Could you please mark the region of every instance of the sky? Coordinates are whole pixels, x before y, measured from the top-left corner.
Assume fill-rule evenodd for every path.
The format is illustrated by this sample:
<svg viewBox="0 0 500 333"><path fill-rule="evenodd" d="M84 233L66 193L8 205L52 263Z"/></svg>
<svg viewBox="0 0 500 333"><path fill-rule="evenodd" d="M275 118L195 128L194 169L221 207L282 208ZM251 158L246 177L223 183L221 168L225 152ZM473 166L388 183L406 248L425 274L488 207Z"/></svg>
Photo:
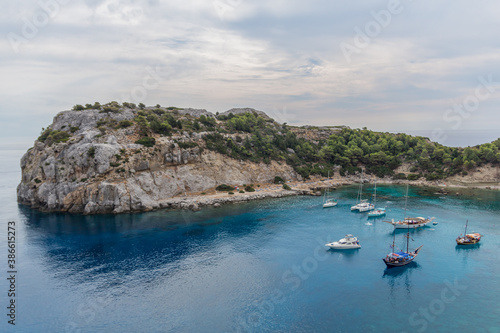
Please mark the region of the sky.
<svg viewBox="0 0 500 333"><path fill-rule="evenodd" d="M326 0L184 0L180 1L144 0L18 0L4 2L0 17L0 66L2 77L0 84L0 120L2 128L0 147L28 148L59 111L70 109L73 105L116 100L154 105L200 108L216 113L236 107L251 107L265 112L278 121L294 125L342 125L379 131L400 132L426 136L445 145L474 145L500 138L500 119L498 112L500 101L500 3L488 0L478 3L462 0L450 1L374 0L352 1Z"/></svg>

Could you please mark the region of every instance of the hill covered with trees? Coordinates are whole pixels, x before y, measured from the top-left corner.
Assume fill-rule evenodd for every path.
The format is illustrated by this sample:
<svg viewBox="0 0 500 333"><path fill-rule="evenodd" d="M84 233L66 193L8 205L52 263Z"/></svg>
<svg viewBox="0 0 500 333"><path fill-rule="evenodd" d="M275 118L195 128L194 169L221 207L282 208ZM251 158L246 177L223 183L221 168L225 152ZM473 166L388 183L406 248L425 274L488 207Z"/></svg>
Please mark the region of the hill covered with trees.
<svg viewBox="0 0 500 333"><path fill-rule="evenodd" d="M204 142L203 148L215 151L235 159L269 163L273 160L290 165L305 179L314 173L325 176L334 169L338 169L341 175L355 174L363 168L367 174L373 174L379 177L389 176L398 179L408 179L412 180L424 177L428 180L442 179L459 174L465 175L475 168L489 163L500 165L500 139L493 142L466 148L447 147L423 137L389 133L375 132L368 129L352 129L345 127L299 127L277 123L262 112L251 109L236 109L234 113L230 110L220 114L212 114L204 110L195 112L191 109L185 109L174 107L146 107L142 104L124 103L111 102L102 106L98 103L83 105L75 105L74 110L98 109L105 113L122 112L123 108L136 110L136 117L131 121L127 120L116 123L101 122L99 128L103 131L113 128L136 126L141 137L137 142L145 145L154 146L156 136L170 136L180 133L185 133L190 137L199 132ZM404 163L410 164L410 174L395 173L396 169ZM199 144L194 141L182 144L187 147ZM66 137L70 134L56 133L56 136ZM40 141L46 137L48 133L41 133Z"/></svg>

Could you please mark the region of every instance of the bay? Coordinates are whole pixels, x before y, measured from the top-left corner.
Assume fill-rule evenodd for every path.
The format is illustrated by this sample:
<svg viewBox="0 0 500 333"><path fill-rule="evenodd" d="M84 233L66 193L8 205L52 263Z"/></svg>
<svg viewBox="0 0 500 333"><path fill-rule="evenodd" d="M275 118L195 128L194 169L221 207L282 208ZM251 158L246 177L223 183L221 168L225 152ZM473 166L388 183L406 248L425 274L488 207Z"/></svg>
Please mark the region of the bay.
<svg viewBox="0 0 500 333"><path fill-rule="evenodd" d="M386 269L382 259L390 250L393 237L393 227L379 219L368 219L366 213L352 213L349 208L356 200L357 186L346 186L332 193L339 201L338 207L322 209L320 197L291 197L204 209L198 212L178 211L162 211L134 214L87 216L67 214L41 213L16 204L15 188L20 179L19 160L21 151L2 151L0 197L2 203L0 252L7 256L6 235L8 221L15 221L17 231L16 332L383 332L448 332L468 327L475 332L500 332L500 284L498 258L500 246L500 193L492 190L454 189L451 196L438 195L433 188L409 187L408 216L435 216L439 224L411 232L412 246L424 245L414 265L401 268ZM377 185L378 205L387 207L387 219L403 217L405 186ZM327 250L324 244L341 238L350 232L360 239L361 249L347 252ZM454 239L461 233L468 218L470 230L484 235L479 246L458 248ZM0 285L2 308L7 306L7 280L2 277ZM396 246L403 247L405 231L396 231ZM5 315L0 327L5 331L10 328ZM369 194L374 189L369 185L364 187ZM5 262L1 267L2 275L7 271Z"/></svg>

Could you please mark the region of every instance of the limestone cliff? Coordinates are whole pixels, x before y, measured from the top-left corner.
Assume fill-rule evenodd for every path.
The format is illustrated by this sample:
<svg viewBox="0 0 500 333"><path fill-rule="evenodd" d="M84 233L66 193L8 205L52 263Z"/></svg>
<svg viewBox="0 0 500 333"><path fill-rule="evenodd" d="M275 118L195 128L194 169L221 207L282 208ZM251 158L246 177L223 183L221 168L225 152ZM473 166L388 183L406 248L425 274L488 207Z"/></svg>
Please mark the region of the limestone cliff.
<svg viewBox="0 0 500 333"><path fill-rule="evenodd" d="M237 160L204 148L203 132L179 132L169 136L153 135L156 140L153 148L134 143L140 138L138 124L132 121L137 115L137 111L126 108L118 112L105 112L97 110L65 111L58 114L53 122L21 160L22 180L17 189L19 202L44 211L63 211L88 214L145 211L163 207L162 203L175 196L190 192L201 192L224 183L236 185L271 182L276 175L289 180L300 178L292 167L272 161L268 164ZM182 117L190 117L189 113L183 112Z"/></svg>

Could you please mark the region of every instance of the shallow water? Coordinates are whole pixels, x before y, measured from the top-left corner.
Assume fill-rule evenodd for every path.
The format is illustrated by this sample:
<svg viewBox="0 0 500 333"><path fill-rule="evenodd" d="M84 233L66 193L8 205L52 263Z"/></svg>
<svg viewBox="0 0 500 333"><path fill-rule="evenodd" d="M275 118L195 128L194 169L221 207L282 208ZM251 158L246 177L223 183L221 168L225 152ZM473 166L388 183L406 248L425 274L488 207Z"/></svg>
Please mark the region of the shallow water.
<svg viewBox="0 0 500 333"><path fill-rule="evenodd" d="M0 252L6 257L6 221L15 221L18 235L17 262L18 267L16 332L313 332L449 332L473 326L473 332L500 332L500 284L498 258L500 243L500 196L498 191L459 189L461 196L442 196L434 194L435 189L410 187L407 215L434 216L440 224L411 232L411 247L424 246L413 265L402 268L386 269L382 259L390 250L393 237L392 227L380 218L368 219L366 213L352 213L349 208L355 202L357 186L349 186L332 193L339 201L337 208L321 209L321 197L291 197L204 209L198 212L164 211L136 214L93 216L41 213L15 204L15 188L20 178L18 167L19 152L2 152L0 195L2 202ZM403 217L405 187L377 185L378 205L387 207L387 219ZM323 244L342 238L347 232L358 236L363 248L345 252L328 250ZM485 235L479 246L458 248L454 240L463 230L467 218L470 230ZM7 282L3 277L0 285L1 301L7 306ZM403 247L405 230L395 232L396 246ZM11 331L4 314L0 327ZM6 264L1 264L1 271L6 275ZM366 192L374 190L367 185Z"/></svg>

